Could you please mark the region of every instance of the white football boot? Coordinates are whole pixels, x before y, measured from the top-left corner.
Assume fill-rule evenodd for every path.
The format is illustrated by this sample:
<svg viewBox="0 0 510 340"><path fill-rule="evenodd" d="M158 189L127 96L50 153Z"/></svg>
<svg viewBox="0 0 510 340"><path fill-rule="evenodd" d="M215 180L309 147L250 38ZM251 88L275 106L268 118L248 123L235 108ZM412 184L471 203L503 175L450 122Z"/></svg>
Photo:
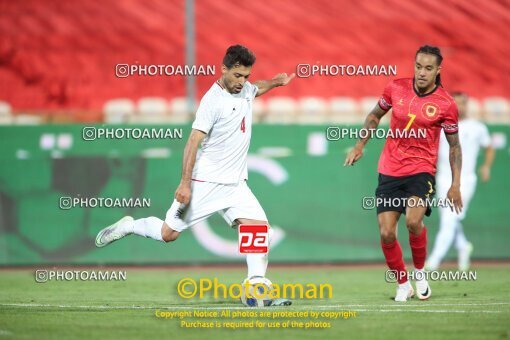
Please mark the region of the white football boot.
<svg viewBox="0 0 510 340"><path fill-rule="evenodd" d="M110 226L103 229L97 234L95 242L96 247L103 247L109 244L130 234L127 230L127 223L133 223L134 219L130 216L126 216L121 219L115 223Z"/></svg>
<svg viewBox="0 0 510 340"><path fill-rule="evenodd" d="M431 296L431 292L432 292L427 280L424 278L421 280L417 280L416 283L416 293L417 297L421 300L426 300Z"/></svg>
<svg viewBox="0 0 510 340"><path fill-rule="evenodd" d="M396 291L396 295L394 299L395 301L400 302L406 302L406 301L414 296L414 291L412 286L409 280L402 284L398 284L397 290Z"/></svg>

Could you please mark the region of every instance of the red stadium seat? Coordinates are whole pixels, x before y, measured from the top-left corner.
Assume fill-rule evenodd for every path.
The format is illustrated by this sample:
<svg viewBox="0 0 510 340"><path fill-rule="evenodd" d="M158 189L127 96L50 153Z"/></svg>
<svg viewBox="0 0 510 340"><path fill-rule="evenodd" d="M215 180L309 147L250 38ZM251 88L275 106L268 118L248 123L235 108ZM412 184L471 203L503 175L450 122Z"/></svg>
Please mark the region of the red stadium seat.
<svg viewBox="0 0 510 340"><path fill-rule="evenodd" d="M199 76L197 96L203 95L219 75L221 59L227 46L237 43L244 44L253 50L258 58L252 73L252 79L269 78L280 72L295 72L298 64L323 65L397 65L397 77L412 76L414 53L419 46L427 43L441 46L445 59L443 70L443 84L449 90L461 90L480 100L491 95L510 99L510 89L506 84L510 70L507 58L510 53L510 46L507 42L507 24L510 19L510 8L500 1L468 2L457 0L430 0L425 7L418 3L392 0L352 1L303 0L298 4L289 0L275 1L269 6L262 2L238 2L233 16L231 2L206 0L196 2L196 64L216 66L216 76ZM121 79L115 76L116 64L148 65L153 64L183 65L185 52L184 2L179 0L129 1L104 1L72 2L27 0L19 2L2 1L0 56L0 99L10 103L15 111L27 109L46 110L74 109L100 111L109 99L126 98L136 101L143 97L160 97L166 99L185 96L185 77L136 75ZM378 96L391 76L315 76L305 78L296 78L291 86L276 90L267 96L284 96L296 99L311 96L326 99L342 96L358 99L368 96Z"/></svg>

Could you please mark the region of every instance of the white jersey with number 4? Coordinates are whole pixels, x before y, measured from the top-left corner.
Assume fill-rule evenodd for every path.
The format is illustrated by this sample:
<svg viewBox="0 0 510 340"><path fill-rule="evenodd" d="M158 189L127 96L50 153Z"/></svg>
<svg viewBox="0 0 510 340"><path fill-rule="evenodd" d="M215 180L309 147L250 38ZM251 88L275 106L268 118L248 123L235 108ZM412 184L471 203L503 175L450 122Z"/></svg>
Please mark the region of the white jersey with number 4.
<svg viewBox="0 0 510 340"><path fill-rule="evenodd" d="M199 181L227 184L237 183L248 178L247 163L247 155L250 143L251 134L253 101L258 90L257 86L246 81L241 92L237 94L231 94L216 81L201 100L192 128L202 131L207 134L202 143L202 148L198 152L192 178Z"/></svg>
<svg viewBox="0 0 510 340"><path fill-rule="evenodd" d="M459 120L459 138L462 150L462 161L461 182L476 182L476 167L478 155L480 147L487 148L491 143L491 139L487 127L482 123L474 119L468 119ZM438 162L438 172L437 176L439 179L451 181L451 172L449 160L449 146L444 134L441 135Z"/></svg>

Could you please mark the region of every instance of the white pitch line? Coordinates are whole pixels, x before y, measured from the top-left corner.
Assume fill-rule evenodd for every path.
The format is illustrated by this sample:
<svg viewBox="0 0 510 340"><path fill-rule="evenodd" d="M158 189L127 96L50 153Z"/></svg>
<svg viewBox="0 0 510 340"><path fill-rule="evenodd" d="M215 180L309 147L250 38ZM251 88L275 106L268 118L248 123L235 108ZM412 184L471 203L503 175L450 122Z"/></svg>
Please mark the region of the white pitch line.
<svg viewBox="0 0 510 340"><path fill-rule="evenodd" d="M131 309L152 310L161 309L170 310L175 309L180 310L184 309L207 310L222 310L226 309L237 310L244 310L248 311L253 309L238 305L232 306L231 305L225 306L145 306L110 306L102 305L92 306L76 305L78 306L68 305L36 304L30 303L25 304L21 303L17 303L8 304L2 303L0 306L13 307L19 307L30 308L39 307L77 309L109 309L114 310ZM351 311L364 312L377 312L390 313L411 312L434 313L500 313L503 311L485 310L447 310L425 309L378 309L381 307L420 307L416 305L342 305L320 306L298 306L286 307L294 310L335 309L344 309L347 307L365 307L365 308L355 308ZM496 305L507 304L505 303L488 303L486 304L461 304L464 306L473 306ZM445 306L460 306L452 304L440 304L436 305L424 305L424 307ZM252 310L268 310L263 308L255 308ZM378 308L376 309L366 309L367 307Z"/></svg>
<svg viewBox="0 0 510 340"><path fill-rule="evenodd" d="M417 304L395 304L389 305L391 304L375 305L358 304L336 305L317 305L313 307L318 308L328 308L332 307L336 308L345 307L425 307L446 306L455 306L453 307L462 306L481 306L504 305L510 305L510 302L481 303L467 303L453 304L455 303L449 304L435 304L428 302L424 301Z"/></svg>
<svg viewBox="0 0 510 340"><path fill-rule="evenodd" d="M403 309L378 310L376 310L354 309L353 310L353 311L360 312L380 312L384 313L401 312L408 312L429 313L501 313L501 311L478 310L433 310L421 309L417 310Z"/></svg>
<svg viewBox="0 0 510 340"><path fill-rule="evenodd" d="M89 309L167 309L173 307L162 307L140 306L113 306L99 305L93 306L75 305L77 306L71 305L64 305L42 304L33 304L29 303L25 304L21 303L15 303L11 304L0 304L0 306L13 307L25 307L30 308L34 307L36 308L40 307L57 308L66 308ZM185 307L179 306L175 308L187 308ZM191 309L192 307L188 307ZM231 307L226 307L229 308Z"/></svg>

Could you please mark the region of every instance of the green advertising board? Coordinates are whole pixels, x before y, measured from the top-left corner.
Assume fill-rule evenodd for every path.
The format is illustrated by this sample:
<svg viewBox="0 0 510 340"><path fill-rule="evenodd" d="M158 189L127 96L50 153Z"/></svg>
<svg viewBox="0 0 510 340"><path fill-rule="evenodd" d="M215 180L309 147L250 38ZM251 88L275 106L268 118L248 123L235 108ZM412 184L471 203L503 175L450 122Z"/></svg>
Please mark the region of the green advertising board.
<svg viewBox="0 0 510 340"><path fill-rule="evenodd" d="M180 180L183 148L190 130L189 125L169 127L175 138L147 139L131 138L84 140L84 126L78 125L0 126L1 146L0 159L0 265L56 264L145 264L239 262L245 261L237 252L237 233L216 215L184 232L177 241L167 244L135 236L130 236L105 248L95 249L94 238L98 231L127 214L137 218L155 216L163 219L173 199L174 191ZM382 260L375 210L363 210L361 198L373 196L377 182L377 162L384 140L370 141L361 160L353 167L343 167L346 151L355 144L353 139L326 141L326 126L256 125L253 129L249 158L249 185L264 208L276 235L270 256L272 262L349 262ZM491 181L486 184L479 183L464 223L464 230L475 247L474 257L481 259L510 258L509 203L510 181L507 174L510 167L510 156L505 142L510 134L510 126L491 126L490 131L504 141L497 153ZM62 209L59 205L62 197L81 198L87 197L142 198L150 201L150 207L130 208L107 208L103 207ZM435 210L425 221L429 231L429 250L438 228L438 214ZM410 258L405 225L401 218L399 236L406 258ZM166 129L166 126L144 126L144 128ZM182 128L182 139L177 137Z"/></svg>

